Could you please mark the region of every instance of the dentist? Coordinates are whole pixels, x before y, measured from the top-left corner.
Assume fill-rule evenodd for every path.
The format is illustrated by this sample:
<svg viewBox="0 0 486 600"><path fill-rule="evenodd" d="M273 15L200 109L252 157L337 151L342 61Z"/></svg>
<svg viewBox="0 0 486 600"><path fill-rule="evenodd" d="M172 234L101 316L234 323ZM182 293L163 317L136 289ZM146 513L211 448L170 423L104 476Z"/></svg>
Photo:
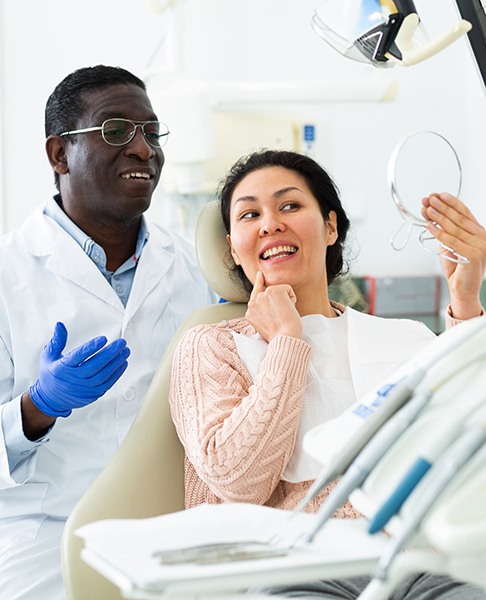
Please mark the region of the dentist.
<svg viewBox="0 0 486 600"><path fill-rule="evenodd" d="M126 70L102 65L77 70L60 82L47 101L45 119L47 157L53 169L58 193L35 211L19 229L2 237L0 246L0 600L64 600L59 546L64 524L76 502L115 453L131 425L165 349L177 326L193 309L216 300L198 270L192 246L177 235L146 221L145 216L165 162L162 147L170 134L166 125L158 121L146 92L144 83Z"/></svg>

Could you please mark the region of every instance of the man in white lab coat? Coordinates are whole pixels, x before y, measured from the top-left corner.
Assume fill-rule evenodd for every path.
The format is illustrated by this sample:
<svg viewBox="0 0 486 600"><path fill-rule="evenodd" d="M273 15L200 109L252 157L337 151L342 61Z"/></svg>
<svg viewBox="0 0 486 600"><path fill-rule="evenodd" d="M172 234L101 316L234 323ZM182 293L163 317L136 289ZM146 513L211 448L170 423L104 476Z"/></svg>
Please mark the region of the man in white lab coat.
<svg viewBox="0 0 486 600"><path fill-rule="evenodd" d="M99 66L76 70L58 85L46 103L46 148L59 193L37 209L19 229L0 239L0 600L60 600L64 599L60 562L60 541L64 523L73 506L114 454L129 429L165 349L179 323L193 309L216 300L198 270L192 246L177 235L147 222L144 217L165 161L161 147L169 135L166 126L158 121L141 80L121 68Z"/></svg>

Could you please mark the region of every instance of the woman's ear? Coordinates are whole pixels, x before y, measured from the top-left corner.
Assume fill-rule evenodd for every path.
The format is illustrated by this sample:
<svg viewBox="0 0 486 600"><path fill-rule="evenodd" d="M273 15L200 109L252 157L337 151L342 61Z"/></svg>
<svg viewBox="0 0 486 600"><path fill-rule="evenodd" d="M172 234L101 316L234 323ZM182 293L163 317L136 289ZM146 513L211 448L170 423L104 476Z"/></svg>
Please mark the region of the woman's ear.
<svg viewBox="0 0 486 600"><path fill-rule="evenodd" d="M46 140L46 151L49 162L52 168L59 174L68 174L68 168L67 159L65 151L65 143L60 136L49 136Z"/></svg>
<svg viewBox="0 0 486 600"><path fill-rule="evenodd" d="M227 242L230 247L230 251L233 259L236 265L238 266L241 264L239 260L238 256L232 245L231 240L231 238L229 234L227 234L226 237Z"/></svg>
<svg viewBox="0 0 486 600"><path fill-rule="evenodd" d="M329 246L333 245L336 241L338 237L337 218L335 211L330 211L327 220L325 221L327 233L327 245Z"/></svg>

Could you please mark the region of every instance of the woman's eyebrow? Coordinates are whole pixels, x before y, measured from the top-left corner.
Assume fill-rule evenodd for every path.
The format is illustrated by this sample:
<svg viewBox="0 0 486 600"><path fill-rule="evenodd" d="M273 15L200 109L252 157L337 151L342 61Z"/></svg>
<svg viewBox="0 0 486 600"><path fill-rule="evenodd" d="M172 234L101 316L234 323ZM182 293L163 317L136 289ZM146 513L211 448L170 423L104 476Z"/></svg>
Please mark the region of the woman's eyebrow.
<svg viewBox="0 0 486 600"><path fill-rule="evenodd" d="M235 204L242 201L255 201L258 199L254 196L250 195L245 195L247 196L242 196L234 200L234 204Z"/></svg>
<svg viewBox="0 0 486 600"><path fill-rule="evenodd" d="M273 197L278 198L284 195L289 192L294 191L296 191L302 193L304 192L300 189L294 186L289 186L276 191L273 195Z"/></svg>
<svg viewBox="0 0 486 600"><path fill-rule="evenodd" d="M279 198L287 193L292 191L296 191L301 193L305 193L302 190L294 186L289 186L284 188L283 188L274 192L272 196L275 198ZM242 201L256 201L258 197L251 195L246 195L238 198L234 200L235 204Z"/></svg>

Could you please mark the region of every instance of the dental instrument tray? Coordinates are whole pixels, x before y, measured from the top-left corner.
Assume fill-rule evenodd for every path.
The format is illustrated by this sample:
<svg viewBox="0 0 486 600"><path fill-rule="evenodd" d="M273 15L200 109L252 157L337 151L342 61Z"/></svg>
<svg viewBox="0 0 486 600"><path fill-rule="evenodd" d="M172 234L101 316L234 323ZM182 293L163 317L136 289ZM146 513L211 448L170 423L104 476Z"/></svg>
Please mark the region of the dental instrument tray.
<svg viewBox="0 0 486 600"><path fill-rule="evenodd" d="M183 511L146 519L111 519L88 524L77 530L77 534L84 539L83 560L120 588L124 597L134 599L161 599L174 593L189 598L192 594L226 590L236 591L244 587L270 585L278 581L282 583L304 582L320 577L370 573L383 550L387 539L385 535L371 536L366 532L366 520L332 520L323 528L312 544L290 547L297 534L310 528L316 515L302 513L292 517L289 511L248 504L229 504L203 505ZM284 532L288 535L289 543L286 543Z"/></svg>

